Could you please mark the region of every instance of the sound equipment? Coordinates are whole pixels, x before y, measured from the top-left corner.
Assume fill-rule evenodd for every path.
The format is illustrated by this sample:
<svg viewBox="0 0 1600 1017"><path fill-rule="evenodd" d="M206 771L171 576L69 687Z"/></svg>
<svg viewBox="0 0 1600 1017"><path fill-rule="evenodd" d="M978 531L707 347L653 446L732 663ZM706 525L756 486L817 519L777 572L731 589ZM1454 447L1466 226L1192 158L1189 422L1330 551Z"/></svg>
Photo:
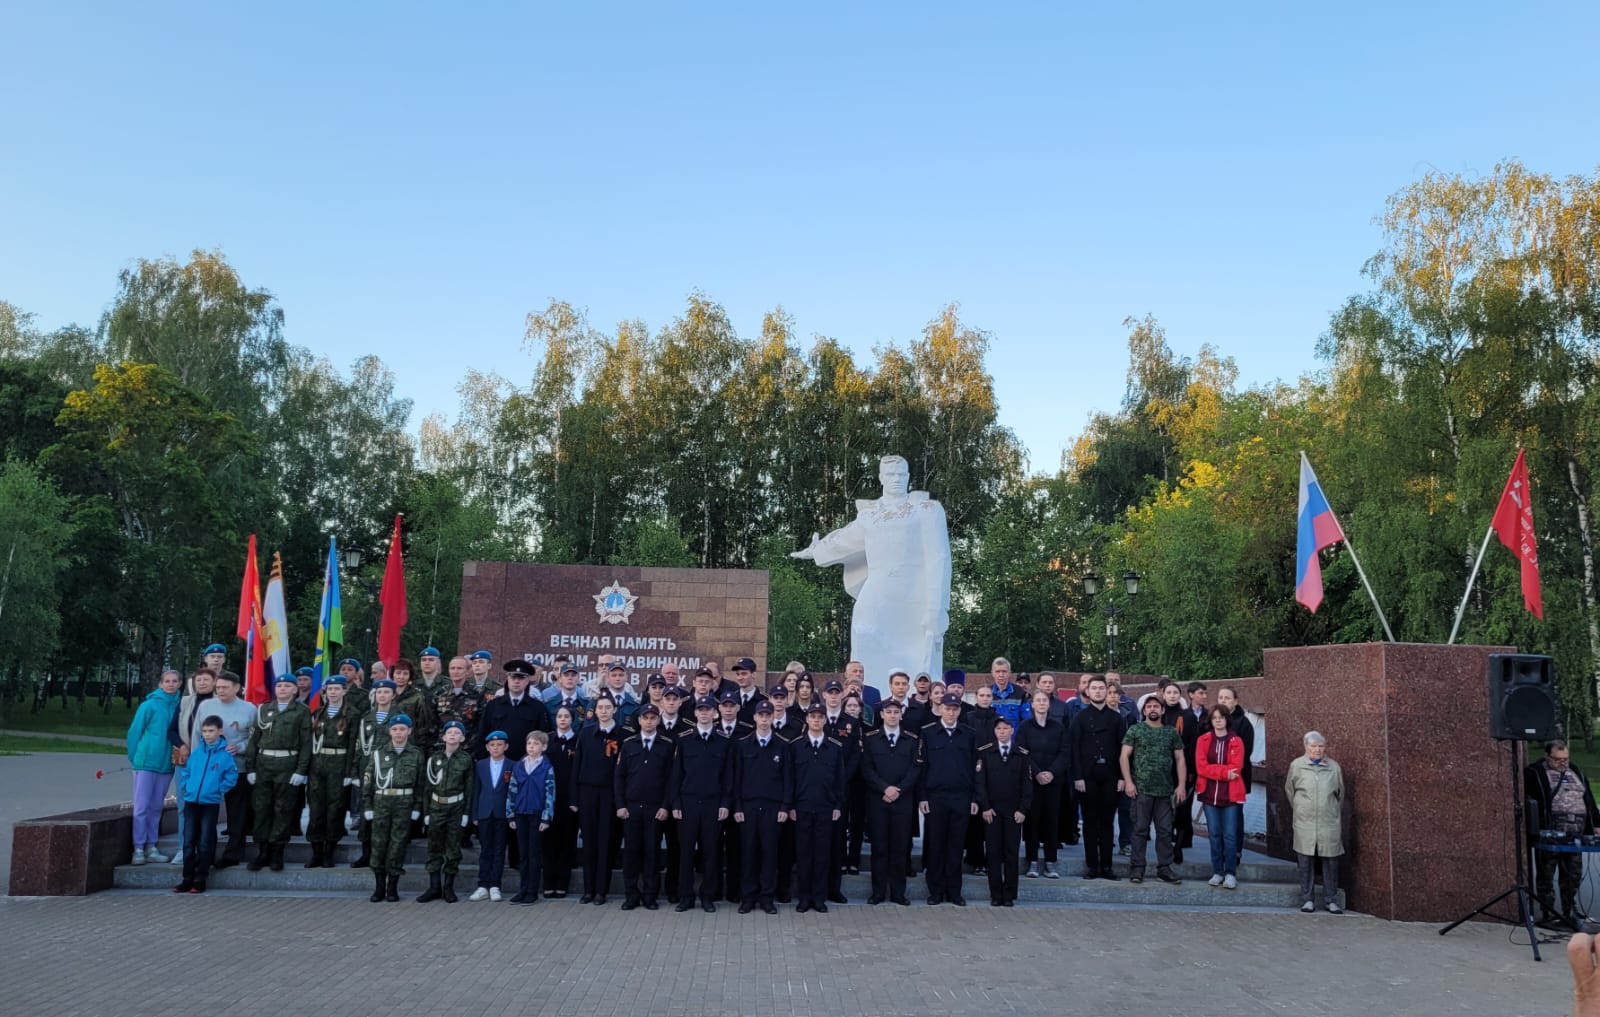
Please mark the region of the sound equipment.
<svg viewBox="0 0 1600 1017"><path fill-rule="evenodd" d="M1558 711L1553 660L1550 656L1524 654L1492 654L1489 658L1489 734L1496 740L1532 741L1541 742L1558 737Z"/></svg>

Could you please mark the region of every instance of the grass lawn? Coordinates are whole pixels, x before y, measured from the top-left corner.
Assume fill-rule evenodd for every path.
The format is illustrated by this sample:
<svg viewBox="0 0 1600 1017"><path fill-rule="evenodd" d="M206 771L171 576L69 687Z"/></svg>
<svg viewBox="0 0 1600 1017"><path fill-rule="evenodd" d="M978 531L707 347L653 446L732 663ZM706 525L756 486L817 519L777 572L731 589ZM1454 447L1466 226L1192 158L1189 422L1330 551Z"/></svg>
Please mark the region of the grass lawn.
<svg viewBox="0 0 1600 1017"><path fill-rule="evenodd" d="M0 719L0 728L19 730L53 732L57 734L124 738L136 710L124 708L121 698L112 703L109 711L104 711L93 701L86 701L80 710L76 700L69 700L69 705L63 708L59 699L52 700L38 713L31 712L26 704L14 704L9 715Z"/></svg>
<svg viewBox="0 0 1600 1017"><path fill-rule="evenodd" d="M109 754L118 754L118 747L67 738L39 738L0 734L0 755L17 755L30 753L47 752Z"/></svg>

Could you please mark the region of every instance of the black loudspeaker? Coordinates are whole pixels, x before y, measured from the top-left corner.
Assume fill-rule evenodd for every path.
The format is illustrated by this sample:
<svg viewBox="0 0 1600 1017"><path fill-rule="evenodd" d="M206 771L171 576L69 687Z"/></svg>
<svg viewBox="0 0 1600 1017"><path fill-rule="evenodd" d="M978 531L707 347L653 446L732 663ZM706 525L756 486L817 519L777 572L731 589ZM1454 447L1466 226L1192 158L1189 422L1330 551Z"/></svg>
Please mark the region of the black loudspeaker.
<svg viewBox="0 0 1600 1017"><path fill-rule="evenodd" d="M1494 654L1489 656L1489 727L1491 737L1498 740L1545 741L1558 736L1558 712L1553 661L1549 656L1522 654Z"/></svg>

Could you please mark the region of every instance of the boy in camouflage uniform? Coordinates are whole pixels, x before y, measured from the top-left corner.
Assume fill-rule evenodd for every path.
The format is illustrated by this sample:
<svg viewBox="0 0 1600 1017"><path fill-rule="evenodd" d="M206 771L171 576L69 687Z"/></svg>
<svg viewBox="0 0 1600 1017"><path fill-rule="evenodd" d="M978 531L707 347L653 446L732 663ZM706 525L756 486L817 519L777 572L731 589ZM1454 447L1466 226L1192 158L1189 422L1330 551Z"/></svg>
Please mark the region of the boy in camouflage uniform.
<svg viewBox="0 0 1600 1017"><path fill-rule="evenodd" d="M425 800L426 817L424 821L428 829L428 856L426 865L429 878L429 888L416 899L418 903L427 903L442 897L448 903L457 903L454 882L461 861L463 833L468 823L475 767L471 755L461 748L466 736L466 727L459 720L450 720L444 724L442 748L428 759L425 768L427 794Z"/></svg>
<svg viewBox="0 0 1600 1017"><path fill-rule="evenodd" d="M366 809L363 817L373 824L373 865L375 888L369 902L398 901L398 884L404 873L404 858L409 840L410 823L420 818L426 777L424 756L420 750L409 744L412 731L411 718L402 712L388 717L389 742L375 749L365 760L362 788Z"/></svg>
<svg viewBox="0 0 1600 1017"><path fill-rule="evenodd" d="M333 856L338 841L342 838L355 762L353 749L360 718L346 702L347 681L343 675L334 675L327 680L321 691L321 702L310 718L312 752L308 791L309 819L307 837L312 849L312 857L305 868L333 867Z"/></svg>
<svg viewBox="0 0 1600 1017"><path fill-rule="evenodd" d="M282 871L283 855L294 816L298 812L297 789L306 784L311 756L310 713L304 705L296 701L297 686L294 675L282 674L274 684L276 702L264 704L259 710L246 753L245 776L252 788L252 802L258 855L246 866L254 872L270 864L273 871Z"/></svg>

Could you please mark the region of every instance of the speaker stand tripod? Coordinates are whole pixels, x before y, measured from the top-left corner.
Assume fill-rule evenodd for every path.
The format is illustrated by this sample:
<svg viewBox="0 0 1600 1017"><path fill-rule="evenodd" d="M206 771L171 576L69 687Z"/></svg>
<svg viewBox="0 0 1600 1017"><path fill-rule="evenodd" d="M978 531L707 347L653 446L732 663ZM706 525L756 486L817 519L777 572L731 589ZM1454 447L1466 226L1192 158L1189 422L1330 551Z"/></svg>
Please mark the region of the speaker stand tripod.
<svg viewBox="0 0 1600 1017"><path fill-rule="evenodd" d="M1529 943L1535 962L1543 961L1539 950L1540 940L1533 917L1531 903L1535 896L1528 884L1528 849L1525 837L1524 791L1522 779L1524 742L1510 739L1510 769L1516 864L1513 884L1439 931L1441 937L1478 915L1486 918L1527 929L1530 939ZM1513 919L1488 910L1503 901L1515 897L1517 917Z"/></svg>

